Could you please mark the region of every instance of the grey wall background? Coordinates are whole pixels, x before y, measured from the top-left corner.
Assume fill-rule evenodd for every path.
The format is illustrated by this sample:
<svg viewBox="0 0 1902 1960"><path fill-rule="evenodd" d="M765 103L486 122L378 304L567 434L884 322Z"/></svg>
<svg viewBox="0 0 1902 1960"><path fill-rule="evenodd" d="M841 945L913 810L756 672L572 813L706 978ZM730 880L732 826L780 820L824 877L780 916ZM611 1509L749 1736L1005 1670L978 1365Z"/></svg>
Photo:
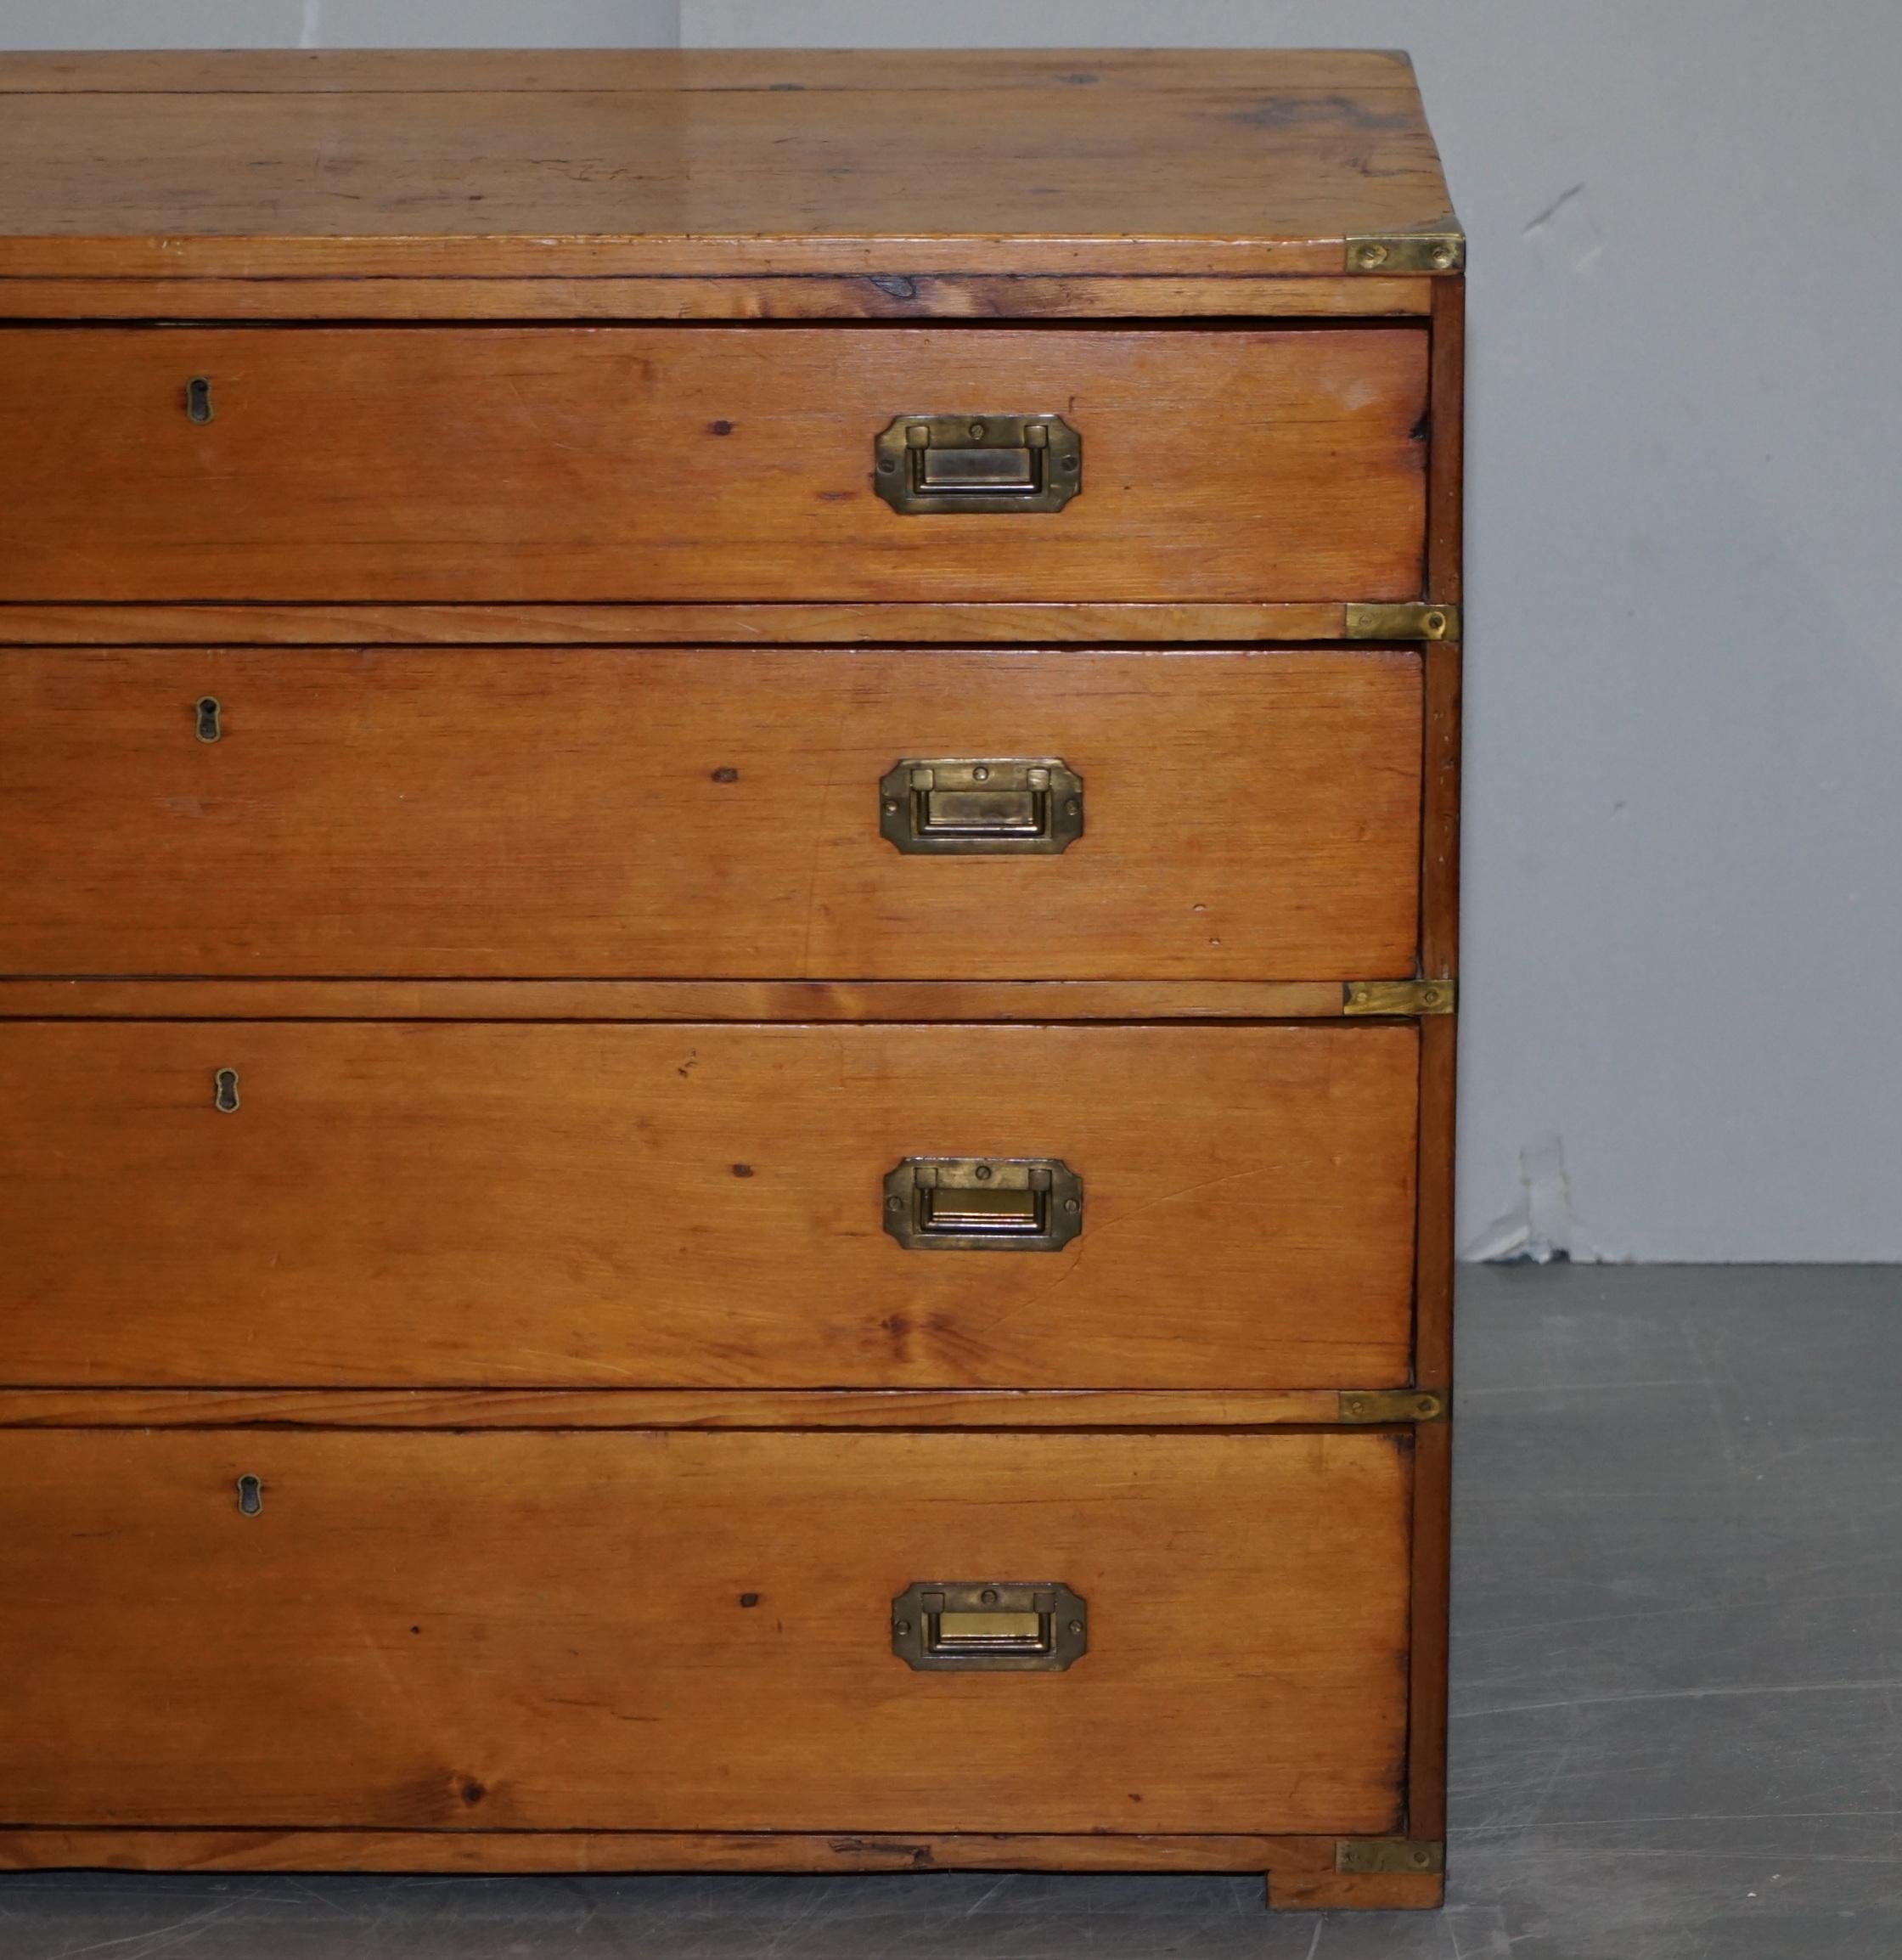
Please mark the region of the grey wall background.
<svg viewBox="0 0 1902 1960"><path fill-rule="evenodd" d="M1902 1260L1902 655L1898 655L1902 269L1894 186L1902 159L1902 8L1893 0L0 0L0 46L695 45L1367 45L1412 50L1472 245L1468 803L1461 1233L1472 1256L1531 1250L1652 1260Z"/></svg>

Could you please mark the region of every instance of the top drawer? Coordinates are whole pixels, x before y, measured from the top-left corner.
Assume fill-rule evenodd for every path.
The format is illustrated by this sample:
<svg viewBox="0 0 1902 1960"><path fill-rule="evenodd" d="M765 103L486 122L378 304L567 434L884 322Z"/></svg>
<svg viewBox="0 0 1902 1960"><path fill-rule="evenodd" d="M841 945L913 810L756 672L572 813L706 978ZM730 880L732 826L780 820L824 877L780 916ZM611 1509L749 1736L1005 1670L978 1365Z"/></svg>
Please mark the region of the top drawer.
<svg viewBox="0 0 1902 1960"><path fill-rule="evenodd" d="M1407 600L1421 589L1427 358L1424 329L1408 324L1315 329L693 327L37 329L2 331L0 600L560 601L1300 601ZM875 492L875 440L900 417L1062 418L1081 439L1080 492L1061 507L899 513ZM962 472L966 502L998 469L981 456Z"/></svg>

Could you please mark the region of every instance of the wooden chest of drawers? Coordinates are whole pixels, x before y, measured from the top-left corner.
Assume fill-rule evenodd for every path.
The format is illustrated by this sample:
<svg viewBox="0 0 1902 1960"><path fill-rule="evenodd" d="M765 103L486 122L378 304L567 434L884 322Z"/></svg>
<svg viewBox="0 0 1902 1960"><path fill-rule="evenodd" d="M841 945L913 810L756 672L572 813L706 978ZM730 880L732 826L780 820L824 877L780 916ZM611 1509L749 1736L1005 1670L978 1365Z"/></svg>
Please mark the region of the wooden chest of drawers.
<svg viewBox="0 0 1902 1960"><path fill-rule="evenodd" d="M1277 1905L1430 1905L1442 1889L1463 251L1404 57L1308 54L24 56L0 60L0 1865L376 1870L1254 1870Z"/></svg>

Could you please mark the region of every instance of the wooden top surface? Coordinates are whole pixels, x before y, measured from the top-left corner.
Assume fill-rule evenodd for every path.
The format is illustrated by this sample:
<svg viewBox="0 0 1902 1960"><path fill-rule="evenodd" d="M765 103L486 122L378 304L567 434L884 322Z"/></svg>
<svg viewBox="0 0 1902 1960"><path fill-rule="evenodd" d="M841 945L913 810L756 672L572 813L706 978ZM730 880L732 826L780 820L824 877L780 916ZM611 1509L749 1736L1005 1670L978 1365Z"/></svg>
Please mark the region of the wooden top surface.
<svg viewBox="0 0 1902 1960"><path fill-rule="evenodd" d="M6 54L0 69L0 277L543 276L840 273L1340 273L1347 237L1446 228L1450 204L1406 56L1363 51L792 53L574 51Z"/></svg>

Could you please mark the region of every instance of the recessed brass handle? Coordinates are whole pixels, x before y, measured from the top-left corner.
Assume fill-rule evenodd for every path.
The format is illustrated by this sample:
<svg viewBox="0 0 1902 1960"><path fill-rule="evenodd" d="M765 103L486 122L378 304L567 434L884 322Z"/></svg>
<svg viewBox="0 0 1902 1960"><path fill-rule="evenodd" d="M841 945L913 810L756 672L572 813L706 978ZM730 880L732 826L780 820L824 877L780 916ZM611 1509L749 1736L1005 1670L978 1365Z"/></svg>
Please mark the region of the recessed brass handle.
<svg viewBox="0 0 1902 1960"><path fill-rule="evenodd" d="M1087 1603L1060 1582L980 1581L916 1581L892 1602L892 1651L915 1670L1066 1670L1087 1651Z"/></svg>
<svg viewBox="0 0 1902 1960"><path fill-rule="evenodd" d="M1082 487L1081 436L1059 415L971 414L898 416L875 440L874 482L877 493L901 514L1059 511Z"/></svg>
<svg viewBox="0 0 1902 1960"><path fill-rule="evenodd" d="M1059 758L952 758L902 759L881 780L879 786L881 833L898 849L909 854L1059 854L1083 833L1083 780Z"/></svg>
<svg viewBox="0 0 1902 1960"><path fill-rule="evenodd" d="M885 1231L907 1249L1048 1251L1061 1249L1081 1232L1083 1215L1083 1180L1059 1158L906 1157L884 1180Z"/></svg>

